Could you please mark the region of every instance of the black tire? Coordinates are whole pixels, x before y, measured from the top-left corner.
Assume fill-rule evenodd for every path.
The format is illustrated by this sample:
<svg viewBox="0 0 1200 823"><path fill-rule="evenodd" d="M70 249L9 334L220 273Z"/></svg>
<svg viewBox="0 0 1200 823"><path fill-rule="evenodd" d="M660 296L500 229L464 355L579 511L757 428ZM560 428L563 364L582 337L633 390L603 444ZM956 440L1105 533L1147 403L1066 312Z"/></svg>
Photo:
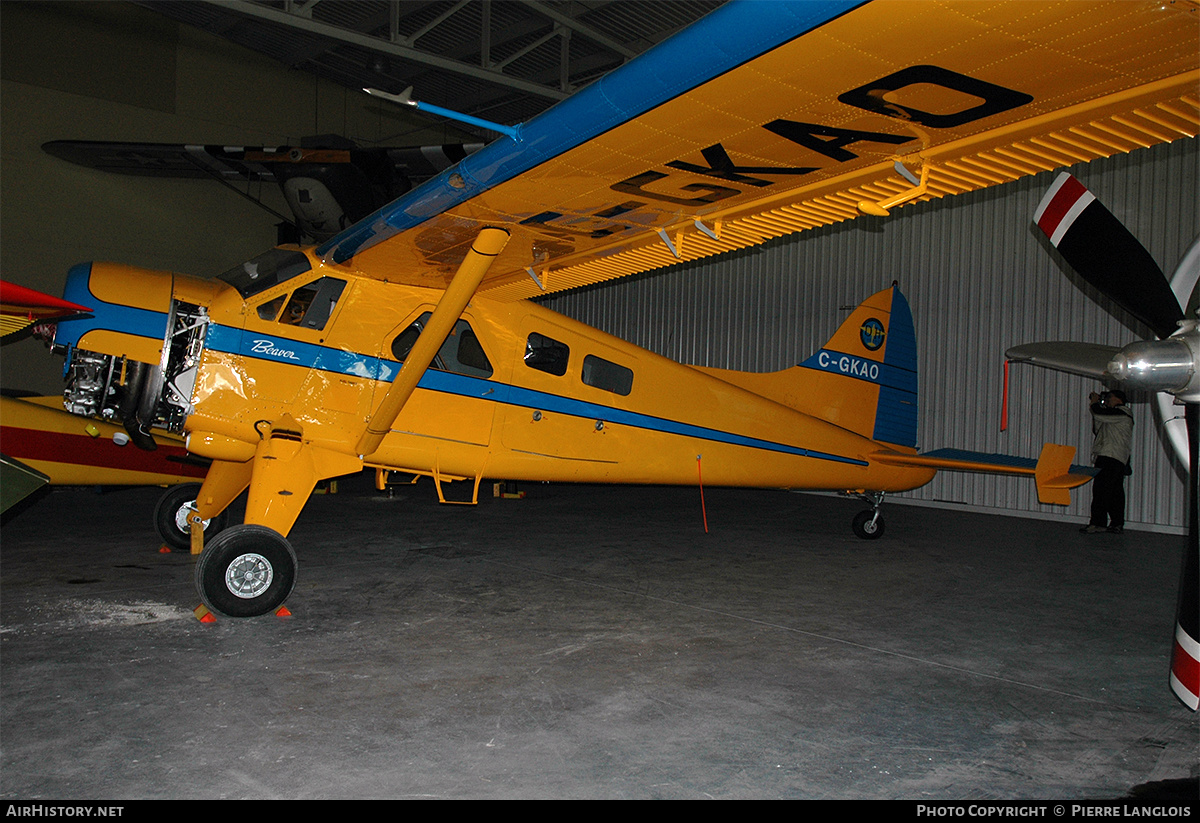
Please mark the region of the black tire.
<svg viewBox="0 0 1200 823"><path fill-rule="evenodd" d="M232 617L252 617L274 611L288 598L295 584L297 564L296 556L289 542L276 531L260 525L242 524L229 527L210 540L197 561L195 574L196 584L203 602L210 610Z"/></svg>
<svg viewBox="0 0 1200 823"><path fill-rule="evenodd" d="M171 548L182 551L190 549L190 529L187 523L187 512L193 507L201 487L200 483L186 483L170 487L160 498L154 511L154 521L157 532L165 544ZM224 511L204 523L205 538L211 537L224 529L228 514Z"/></svg>
<svg viewBox="0 0 1200 823"><path fill-rule="evenodd" d="M883 535L885 528L885 522L882 516L877 517L875 511L862 511L855 516L852 523L854 533L859 537L865 539L877 539Z"/></svg>

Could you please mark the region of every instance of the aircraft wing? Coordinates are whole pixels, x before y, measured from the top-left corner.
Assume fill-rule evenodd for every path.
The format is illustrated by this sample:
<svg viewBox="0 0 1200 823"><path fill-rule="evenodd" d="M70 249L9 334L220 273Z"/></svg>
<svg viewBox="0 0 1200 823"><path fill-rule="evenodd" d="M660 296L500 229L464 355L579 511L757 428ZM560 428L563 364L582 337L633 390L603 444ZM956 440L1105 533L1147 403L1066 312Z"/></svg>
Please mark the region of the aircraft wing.
<svg viewBox="0 0 1200 823"><path fill-rule="evenodd" d="M1108 365L1120 351L1119 347L1068 341L1023 344L1009 348L1006 352L1006 357L1010 362L1028 363L1046 368L1091 378L1102 381L1108 377Z"/></svg>
<svg viewBox="0 0 1200 823"><path fill-rule="evenodd" d="M4 512L43 486L50 482L50 477L0 453L0 513Z"/></svg>
<svg viewBox="0 0 1200 823"><path fill-rule="evenodd" d="M372 147L361 148L341 137L327 135L305 139L300 146L255 147L62 140L43 143L44 151L61 159L102 171L138 176L212 179L219 182L321 243L346 227L458 161L482 145L473 143L404 148ZM292 221L266 204L259 193L247 191L248 184L272 182L278 185L293 214ZM279 242L299 242L300 236L284 231Z"/></svg>
<svg viewBox="0 0 1200 823"><path fill-rule="evenodd" d="M512 237L480 287L480 294L508 301L571 288L763 243L770 239L912 202L967 192L1039 172L1195 135L1200 127L1200 38L1195 4L1154 2L970 3L915 0L908 2L729 2L728 4L464 160L318 247L324 261L388 280L443 288L481 226L509 229Z"/></svg>
<svg viewBox="0 0 1200 823"><path fill-rule="evenodd" d="M71 315L91 312L89 308L6 281L0 281L0 336L7 336L23 329L40 320L51 320Z"/></svg>
<svg viewBox="0 0 1200 823"><path fill-rule="evenodd" d="M43 144L42 149L59 159L106 172L140 176L204 179L214 178L230 182L277 182L280 168L299 165L357 165L377 178L381 176L377 170L385 166L393 173L402 174L412 180L428 179L480 147L476 144L454 144L420 147L356 147L331 138L318 146L234 146L74 140L55 140Z"/></svg>

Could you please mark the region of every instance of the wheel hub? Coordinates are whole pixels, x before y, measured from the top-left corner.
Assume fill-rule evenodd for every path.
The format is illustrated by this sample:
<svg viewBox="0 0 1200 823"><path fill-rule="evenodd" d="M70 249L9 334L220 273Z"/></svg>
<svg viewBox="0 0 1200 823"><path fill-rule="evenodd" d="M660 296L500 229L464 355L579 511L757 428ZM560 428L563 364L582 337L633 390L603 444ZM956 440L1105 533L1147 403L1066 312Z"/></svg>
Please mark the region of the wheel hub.
<svg viewBox="0 0 1200 823"><path fill-rule="evenodd" d="M188 517L197 510L194 501L193 502L184 504L177 509L174 520L176 525L180 532L186 535L190 533L191 527ZM207 530L210 520L201 520L202 528Z"/></svg>
<svg viewBox="0 0 1200 823"><path fill-rule="evenodd" d="M246 553L237 557L228 565L225 575L226 588L234 595L245 600L259 596L270 587L273 577L273 569L269 561L259 553Z"/></svg>

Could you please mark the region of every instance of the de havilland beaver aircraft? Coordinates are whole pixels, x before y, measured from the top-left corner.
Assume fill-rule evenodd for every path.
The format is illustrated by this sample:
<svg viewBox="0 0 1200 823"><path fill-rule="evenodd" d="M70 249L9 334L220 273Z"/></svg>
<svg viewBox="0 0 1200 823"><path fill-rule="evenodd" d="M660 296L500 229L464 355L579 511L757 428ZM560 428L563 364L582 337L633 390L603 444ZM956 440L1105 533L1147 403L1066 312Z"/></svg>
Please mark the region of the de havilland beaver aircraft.
<svg viewBox="0 0 1200 823"><path fill-rule="evenodd" d="M318 481L370 468L432 477L441 498L447 481L465 480L476 496L481 479L677 484L717 485L836 490L861 495L874 505L855 520L860 536L878 536L882 495L918 487L943 468L1015 472L1034 475L1042 501L1065 503L1087 476L1070 472L1073 449L1048 445L1036 465L917 452L916 351L911 312L896 285L867 298L812 358L779 373L753 374L681 365L549 311L525 298L749 247L801 230L1013 180L1022 176L1197 133L1197 26L1191 8L1156 2L1039 4L916 2L732 2L525 124L497 128L504 136L318 246L275 248L212 280L93 261L70 270L65 296L94 309L88 318L59 323L55 345L66 354L67 399L105 409L104 374L126 374L148 399L125 423L140 432L156 425L186 434L189 451L213 461L189 518L206 543L195 567L200 596L211 609L234 617L262 614L280 607L295 583L296 558L287 536ZM245 522L206 536L196 527L222 511L247 490Z"/></svg>

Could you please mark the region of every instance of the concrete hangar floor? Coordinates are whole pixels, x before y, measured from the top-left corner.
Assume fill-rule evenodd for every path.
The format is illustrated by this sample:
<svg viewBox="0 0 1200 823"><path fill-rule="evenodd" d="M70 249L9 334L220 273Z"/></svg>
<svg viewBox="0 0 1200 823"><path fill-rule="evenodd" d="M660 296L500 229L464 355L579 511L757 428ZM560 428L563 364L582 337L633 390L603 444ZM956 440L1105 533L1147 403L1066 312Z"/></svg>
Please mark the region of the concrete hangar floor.
<svg viewBox="0 0 1200 823"><path fill-rule="evenodd" d="M0 577L0 794L4 799L277 798L896 798L913 800L1123 798L1147 784L1194 787L1200 754L1197 717L1175 700L1166 683L1182 538L1143 532L1081 536L1076 525L889 504L887 535L867 542L850 533L857 501L811 495L706 488L707 534L697 489L527 485L524 500L484 498L477 508L439 505L429 481L386 495L355 479L311 500L291 536L301 562L289 615L200 623L190 554L162 554L150 519L160 489L55 489L8 516L3 526Z"/></svg>

